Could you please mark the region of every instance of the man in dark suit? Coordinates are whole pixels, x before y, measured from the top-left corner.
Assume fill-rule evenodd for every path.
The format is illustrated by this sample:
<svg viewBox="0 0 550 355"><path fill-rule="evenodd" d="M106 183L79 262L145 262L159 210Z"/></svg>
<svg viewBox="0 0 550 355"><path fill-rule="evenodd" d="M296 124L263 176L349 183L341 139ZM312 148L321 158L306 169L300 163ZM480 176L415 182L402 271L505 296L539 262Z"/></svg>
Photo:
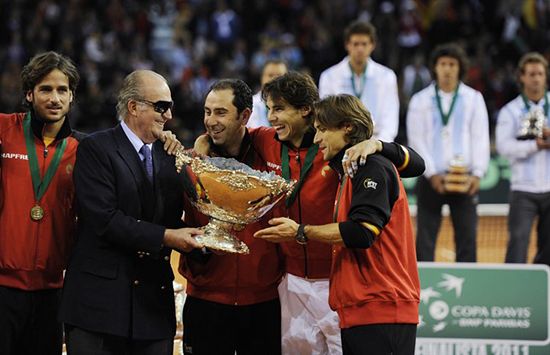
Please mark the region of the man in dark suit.
<svg viewBox="0 0 550 355"><path fill-rule="evenodd" d="M79 214L77 242L67 270L59 318L66 324L68 354L94 354L171 355L176 324L172 283L173 275L170 264L171 248L186 252L203 247L193 237L201 232L194 228L184 228L181 221L185 188L189 182L187 176L176 172L173 156L168 156L157 139L161 133L165 122L171 119L172 100L170 90L164 78L156 73L144 70L133 72L126 77L118 97L117 110L121 122L117 127L94 134L83 140L78 149L74 177Z"/></svg>

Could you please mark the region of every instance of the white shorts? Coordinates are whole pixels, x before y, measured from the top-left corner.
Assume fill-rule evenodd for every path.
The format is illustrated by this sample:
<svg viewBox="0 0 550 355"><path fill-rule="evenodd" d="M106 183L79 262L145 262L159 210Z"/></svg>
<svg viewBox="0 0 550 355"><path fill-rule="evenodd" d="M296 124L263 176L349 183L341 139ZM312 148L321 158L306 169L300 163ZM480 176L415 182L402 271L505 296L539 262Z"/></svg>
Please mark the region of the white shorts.
<svg viewBox="0 0 550 355"><path fill-rule="evenodd" d="M281 282L278 288L281 305L281 315L282 355L318 354L342 354L341 338L337 313L331 310L328 304L329 281L325 279L309 280L288 273Z"/></svg>

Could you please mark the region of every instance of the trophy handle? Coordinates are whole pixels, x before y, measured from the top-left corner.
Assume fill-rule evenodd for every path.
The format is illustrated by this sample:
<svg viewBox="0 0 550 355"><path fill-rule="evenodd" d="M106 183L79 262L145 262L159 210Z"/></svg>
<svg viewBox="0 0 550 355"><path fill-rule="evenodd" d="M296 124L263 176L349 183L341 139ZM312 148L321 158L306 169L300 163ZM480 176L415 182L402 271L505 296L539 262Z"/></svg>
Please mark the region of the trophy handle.
<svg viewBox="0 0 550 355"><path fill-rule="evenodd" d="M209 223L203 227L205 234L196 236L196 240L208 248L234 253L245 254L249 254L249 249L247 245L234 236L232 232L235 230L242 230L242 226L223 221L212 217L210 217Z"/></svg>

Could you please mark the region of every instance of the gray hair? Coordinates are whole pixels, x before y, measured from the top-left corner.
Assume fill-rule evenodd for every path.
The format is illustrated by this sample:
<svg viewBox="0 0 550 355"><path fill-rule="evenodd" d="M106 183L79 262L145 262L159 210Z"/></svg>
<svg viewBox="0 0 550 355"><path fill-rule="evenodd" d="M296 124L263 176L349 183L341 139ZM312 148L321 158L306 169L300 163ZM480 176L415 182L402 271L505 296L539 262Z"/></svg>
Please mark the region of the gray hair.
<svg viewBox="0 0 550 355"><path fill-rule="evenodd" d="M141 98L142 94L140 86L141 82L140 75L140 71L134 71L125 77L117 98L117 102L116 107L117 115L121 121L128 115L128 107L127 105L130 100L136 100Z"/></svg>

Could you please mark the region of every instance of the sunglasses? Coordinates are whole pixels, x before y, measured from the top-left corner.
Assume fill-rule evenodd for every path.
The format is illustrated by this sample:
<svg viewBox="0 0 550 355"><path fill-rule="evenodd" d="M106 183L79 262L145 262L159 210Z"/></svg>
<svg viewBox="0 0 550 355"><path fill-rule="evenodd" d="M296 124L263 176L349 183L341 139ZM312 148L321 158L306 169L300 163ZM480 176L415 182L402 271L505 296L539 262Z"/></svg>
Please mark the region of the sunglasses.
<svg viewBox="0 0 550 355"><path fill-rule="evenodd" d="M166 113L168 110L172 110L174 106L174 105L173 101L159 101L153 102L148 100L142 99L138 99L140 100L136 100L136 101L147 104L152 106L155 112L162 114Z"/></svg>

